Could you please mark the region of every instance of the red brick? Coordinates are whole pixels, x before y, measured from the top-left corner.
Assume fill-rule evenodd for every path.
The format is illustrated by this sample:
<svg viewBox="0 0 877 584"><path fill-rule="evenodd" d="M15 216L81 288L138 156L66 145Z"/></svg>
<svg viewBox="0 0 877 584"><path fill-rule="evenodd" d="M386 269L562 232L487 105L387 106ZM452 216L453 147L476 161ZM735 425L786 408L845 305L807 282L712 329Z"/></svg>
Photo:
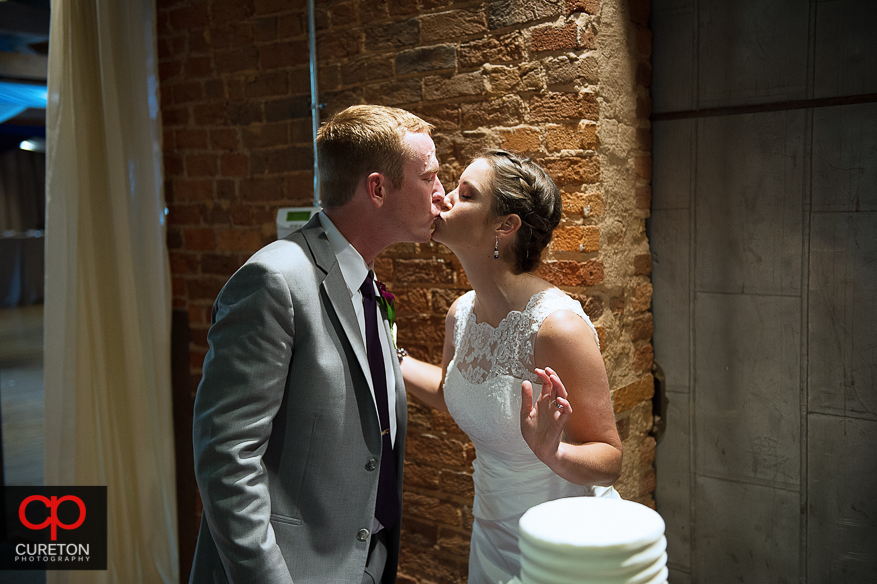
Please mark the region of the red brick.
<svg viewBox="0 0 877 584"><path fill-rule="evenodd" d="M541 150L541 139L539 130L535 128L527 126L510 129L499 129L498 132L501 139L502 148L510 151L523 153L528 152L535 152Z"/></svg>
<svg viewBox="0 0 877 584"><path fill-rule="evenodd" d="M198 251L210 251L216 249L216 234L212 229L200 228L190 228L183 231L184 241L185 239L186 249Z"/></svg>
<svg viewBox="0 0 877 584"><path fill-rule="evenodd" d="M555 285L562 286L582 286L581 267L580 262L560 260L562 261L556 261L542 262L535 274Z"/></svg>
<svg viewBox="0 0 877 584"><path fill-rule="evenodd" d="M207 134L206 130L200 129L179 129L174 131L175 144L177 149L202 149L207 147Z"/></svg>
<svg viewBox="0 0 877 584"><path fill-rule="evenodd" d="M644 401L650 400L654 394L654 379L650 373L641 377L635 381L623 387L613 390L613 407L616 414L629 410Z"/></svg>
<svg viewBox="0 0 877 584"><path fill-rule="evenodd" d="M427 43L457 39L471 35L482 34L487 31L486 16L483 9L477 10L454 10L432 14L426 14L420 18L420 28L421 42Z"/></svg>
<svg viewBox="0 0 877 584"><path fill-rule="evenodd" d="M511 126L520 124L523 120L523 104L519 96L512 95L480 103L468 103L462 105L462 124L465 129L474 129L480 127Z"/></svg>
<svg viewBox="0 0 877 584"><path fill-rule="evenodd" d="M215 176L217 172L217 160L215 155L209 154L190 154L185 157L187 177L200 177Z"/></svg>
<svg viewBox="0 0 877 584"><path fill-rule="evenodd" d="M202 214L200 205L190 205L168 204L169 211L167 218L169 225L196 225L201 223Z"/></svg>
<svg viewBox="0 0 877 584"><path fill-rule="evenodd" d="M618 315L622 315L624 311L626 301L624 296L611 297L610 301L610 309L614 314Z"/></svg>
<svg viewBox="0 0 877 584"><path fill-rule="evenodd" d="M637 63L636 78L638 84L644 87L649 87L651 83L652 73L651 66L647 63Z"/></svg>
<svg viewBox="0 0 877 584"><path fill-rule="evenodd" d="M219 276L225 278L229 277L243 264L236 254L234 255L214 253L204 253L201 257L201 271L203 274Z"/></svg>
<svg viewBox="0 0 877 584"><path fill-rule="evenodd" d="M515 31L496 37L489 37L461 44L458 54L459 66L464 69L480 67L485 64L494 64L518 61L524 58L524 42L520 31Z"/></svg>
<svg viewBox="0 0 877 584"><path fill-rule="evenodd" d="M643 347L642 347L635 352L633 363L633 369L640 373L650 372L654 361L654 351L652 345L649 344Z"/></svg>
<svg viewBox="0 0 877 584"><path fill-rule="evenodd" d="M572 184L597 184L601 178L599 158L595 156L587 156L585 157L571 157L544 159L541 164L545 170L554 180L560 186Z"/></svg>
<svg viewBox="0 0 877 584"><path fill-rule="evenodd" d="M566 0L566 15L568 16L577 12L582 12L593 15L599 14L600 10L600 0Z"/></svg>
<svg viewBox="0 0 877 584"><path fill-rule="evenodd" d="M641 156L637 156L635 160L635 170L637 177L646 180L651 180L652 176L652 161L650 155L645 155Z"/></svg>
<svg viewBox="0 0 877 584"><path fill-rule="evenodd" d="M250 17L254 13L253 4L253 0L213 0L212 13L214 22L235 22L243 20Z"/></svg>
<svg viewBox="0 0 877 584"><path fill-rule="evenodd" d="M220 171L223 176L247 176L249 172L248 165L248 156L244 154L223 154L220 158Z"/></svg>
<svg viewBox="0 0 877 584"><path fill-rule="evenodd" d="M211 200L213 197L213 182L209 180L193 179L173 179L173 194L174 200L178 202L185 201Z"/></svg>
<svg viewBox="0 0 877 584"><path fill-rule="evenodd" d="M436 316L427 317L421 316L407 316L401 315L397 318L398 326L398 339L400 344L404 346L410 344L422 344L427 345L434 344L441 345L444 341L444 318Z"/></svg>
<svg viewBox="0 0 877 584"><path fill-rule="evenodd" d="M183 67L186 77L190 79L207 78L213 76L213 66L211 57L207 56L194 56L189 58L184 62Z"/></svg>
<svg viewBox="0 0 877 584"><path fill-rule="evenodd" d="M583 279L582 284L585 286L594 286L603 282L605 274L602 261L596 260L590 260L583 263L582 268L582 273Z"/></svg>
<svg viewBox="0 0 877 584"><path fill-rule="evenodd" d="M184 170L183 157L179 155L165 153L163 157L163 162L164 176L169 178L176 177L180 177L184 175Z"/></svg>
<svg viewBox="0 0 877 584"><path fill-rule="evenodd" d="M424 496L406 492L403 496L403 516L420 517L429 519L444 524L454 526L462 526L462 520L461 511L456 503L444 502L437 498Z"/></svg>
<svg viewBox="0 0 877 584"><path fill-rule="evenodd" d="M169 252L169 261L171 273L175 275L186 275L196 273L198 269L198 260L196 255L194 254L182 252Z"/></svg>
<svg viewBox="0 0 877 584"><path fill-rule="evenodd" d="M599 250L599 227L591 225L589 226L578 226L560 227L555 230L553 247L554 251L561 252L594 252Z"/></svg>
<svg viewBox="0 0 877 584"><path fill-rule="evenodd" d="M188 124L190 120L190 114L188 106L174 108L172 107L165 107L161 108L161 115L162 123L165 128L172 126L184 126Z"/></svg>
<svg viewBox="0 0 877 584"><path fill-rule="evenodd" d="M331 61L351 58L360 53L361 51L359 35L340 35L336 33L332 33L317 38L317 53L321 60ZM308 58L306 53L304 58Z"/></svg>
<svg viewBox="0 0 877 584"><path fill-rule="evenodd" d="M439 489L439 482L440 470L428 465L416 462L408 458L405 462L404 475L405 483L405 487L417 487L435 490Z"/></svg>
<svg viewBox="0 0 877 584"><path fill-rule="evenodd" d="M483 74L479 71L467 73L455 75L449 78L438 76L427 77L424 81L424 99L435 101L465 96L479 96L483 94L485 90L485 82Z"/></svg>
<svg viewBox="0 0 877 584"><path fill-rule="evenodd" d="M395 263L395 285L400 286L407 286L417 283L434 284L453 284L454 267L449 263L440 259L431 260L417 259L398 259Z"/></svg>
<svg viewBox="0 0 877 584"><path fill-rule="evenodd" d="M429 434L415 434L409 436L406 442L406 458L415 461L460 467L467 464L465 444L460 440L453 438L442 438Z"/></svg>
<svg viewBox="0 0 877 584"><path fill-rule="evenodd" d="M283 179L279 178L250 178L248 179L242 179L240 185L240 193L242 201L248 202L259 201L277 201L285 198L285 193L283 187Z"/></svg>
<svg viewBox="0 0 877 584"><path fill-rule="evenodd" d="M289 122L279 122L253 125L243 129L243 141L244 147L248 149L267 148L278 146L284 146L289 144Z"/></svg>
<svg viewBox="0 0 877 584"><path fill-rule="evenodd" d="M239 251L254 252L262 247L262 234L260 229L221 229L216 234L217 245L216 249L228 251Z"/></svg>
<svg viewBox="0 0 877 584"><path fill-rule="evenodd" d="M295 40L291 41L283 41L264 46L259 49L259 68L265 71L273 69L290 67L308 62L308 46L306 41L300 40Z"/></svg>
<svg viewBox="0 0 877 584"><path fill-rule="evenodd" d="M160 61L158 69L159 71L159 78L162 83L172 80L182 74L182 61Z"/></svg>
<svg viewBox="0 0 877 584"><path fill-rule="evenodd" d="M210 131L210 147L214 149L227 150L233 150L238 148L238 131L235 129L214 129Z"/></svg>
<svg viewBox="0 0 877 584"><path fill-rule="evenodd" d="M638 26L636 34L636 47L639 54L643 56L650 56L652 51L652 33L648 27L644 26Z"/></svg>
<svg viewBox="0 0 877 584"><path fill-rule="evenodd" d="M652 259L651 254L639 254L634 257L634 274L640 276L649 276L652 271Z"/></svg>
<svg viewBox="0 0 877 584"><path fill-rule="evenodd" d="M570 120L583 118L595 121L599 118L599 106L595 94L588 92L582 92L577 94L565 93L550 93L535 96L529 101L530 117L532 121L555 122L566 119Z"/></svg>
<svg viewBox="0 0 877 584"><path fill-rule="evenodd" d="M267 14L292 10L305 10L307 5L305 0L254 0L254 9L256 14Z"/></svg>
<svg viewBox="0 0 877 584"><path fill-rule="evenodd" d="M205 126L220 125L226 121L226 108L224 104L220 103L213 103L209 104L201 104L194 106L194 120L196 125L201 126Z"/></svg>
<svg viewBox="0 0 877 584"><path fill-rule="evenodd" d="M171 103L178 105L191 103L203 100L204 97L203 86L200 81L186 81L168 87L171 92Z"/></svg>
<svg viewBox="0 0 877 584"><path fill-rule="evenodd" d="M630 0L629 9L630 19L637 24L647 25L650 13L651 4L650 0Z"/></svg>
<svg viewBox="0 0 877 584"><path fill-rule="evenodd" d="M168 13L169 24L172 29L178 31L189 30L193 28L207 26L210 20L207 2L198 2L191 6L170 10Z"/></svg>
<svg viewBox="0 0 877 584"><path fill-rule="evenodd" d="M192 278L185 281L187 295L190 301L197 300L213 301L216 297L224 285L226 280L221 278L203 276L198 278Z"/></svg>
<svg viewBox="0 0 877 584"><path fill-rule="evenodd" d="M578 25L574 22L570 22L562 27L556 27L552 25L538 27L531 30L531 47L534 52L569 50L578 48Z"/></svg>
<svg viewBox="0 0 877 584"><path fill-rule="evenodd" d="M228 50L214 52L214 60L217 74L230 74L248 71L254 71L259 69L260 61L260 57L259 50L254 47L241 47Z"/></svg>
<svg viewBox="0 0 877 584"><path fill-rule="evenodd" d="M653 335L653 318L651 313L646 313L633 319L631 327L631 340L634 342L650 340Z"/></svg>
<svg viewBox="0 0 877 584"><path fill-rule="evenodd" d="M642 186L637 186L635 190L636 208L641 209L649 209L651 205L652 191L650 185L644 185Z"/></svg>

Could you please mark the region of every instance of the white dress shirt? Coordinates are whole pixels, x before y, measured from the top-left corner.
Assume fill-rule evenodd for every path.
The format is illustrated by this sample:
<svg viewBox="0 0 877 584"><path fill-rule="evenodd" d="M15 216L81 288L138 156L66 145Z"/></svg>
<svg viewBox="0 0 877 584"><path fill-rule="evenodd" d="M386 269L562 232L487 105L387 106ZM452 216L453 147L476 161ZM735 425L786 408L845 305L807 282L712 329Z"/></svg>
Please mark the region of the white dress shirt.
<svg viewBox="0 0 877 584"><path fill-rule="evenodd" d="M335 254L343 277L347 286L356 315L365 348L366 346L364 308L360 288L372 266L367 265L361 255L346 239L326 215L321 211L318 217ZM396 359L395 348L384 326L377 326L381 343L387 386L381 389L387 392L391 443L395 446L396 426L395 373L391 359ZM377 403L370 373L368 371L366 377L370 387L377 414ZM379 307L377 307L377 322L382 323L383 318ZM380 292L376 289L376 293L379 297Z"/></svg>

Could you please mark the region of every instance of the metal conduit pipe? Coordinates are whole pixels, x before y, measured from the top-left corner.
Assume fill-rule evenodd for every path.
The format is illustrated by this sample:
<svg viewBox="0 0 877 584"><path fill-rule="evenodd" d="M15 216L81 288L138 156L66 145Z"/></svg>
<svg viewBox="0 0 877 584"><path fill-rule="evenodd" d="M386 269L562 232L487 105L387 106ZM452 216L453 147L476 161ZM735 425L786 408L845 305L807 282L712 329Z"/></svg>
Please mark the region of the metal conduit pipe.
<svg viewBox="0 0 877 584"><path fill-rule="evenodd" d="M324 108L326 104L320 104L318 99L317 76L317 66L314 0L308 0L308 22L310 77L311 106L313 141L314 197L314 208L320 207L319 159L317 150L316 141L320 123L320 110Z"/></svg>

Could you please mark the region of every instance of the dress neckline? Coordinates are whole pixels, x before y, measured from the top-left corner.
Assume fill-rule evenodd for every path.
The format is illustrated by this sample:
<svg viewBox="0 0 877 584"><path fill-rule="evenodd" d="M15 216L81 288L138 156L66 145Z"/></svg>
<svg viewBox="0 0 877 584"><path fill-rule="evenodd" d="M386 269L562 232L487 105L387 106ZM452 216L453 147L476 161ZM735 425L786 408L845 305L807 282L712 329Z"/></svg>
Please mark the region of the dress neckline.
<svg viewBox="0 0 877 584"><path fill-rule="evenodd" d="M559 299L563 299L564 295L560 294L556 294L551 291L555 290L559 290L555 287L539 291L533 294L528 301L525 307L522 311L513 310L508 313L495 327L488 322L478 322L477 317L474 312L474 305L477 294L473 291L472 301L470 302L468 318L472 320L475 325L479 327L486 327L493 331L500 329L506 321L513 317L529 313L532 308L542 296L554 296Z"/></svg>

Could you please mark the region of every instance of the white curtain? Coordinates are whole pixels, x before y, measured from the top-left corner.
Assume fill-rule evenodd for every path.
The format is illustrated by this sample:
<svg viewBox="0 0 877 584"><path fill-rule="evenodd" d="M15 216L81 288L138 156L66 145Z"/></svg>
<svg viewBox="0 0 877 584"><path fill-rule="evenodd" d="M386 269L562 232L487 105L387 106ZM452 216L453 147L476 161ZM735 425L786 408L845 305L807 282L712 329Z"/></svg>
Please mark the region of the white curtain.
<svg viewBox="0 0 877 584"><path fill-rule="evenodd" d="M170 377L170 278L166 251L160 153L153 0L52 0L47 119L47 193L45 343L46 485L107 485L108 495L108 571L48 571L48 583L177 583L179 576Z"/></svg>

